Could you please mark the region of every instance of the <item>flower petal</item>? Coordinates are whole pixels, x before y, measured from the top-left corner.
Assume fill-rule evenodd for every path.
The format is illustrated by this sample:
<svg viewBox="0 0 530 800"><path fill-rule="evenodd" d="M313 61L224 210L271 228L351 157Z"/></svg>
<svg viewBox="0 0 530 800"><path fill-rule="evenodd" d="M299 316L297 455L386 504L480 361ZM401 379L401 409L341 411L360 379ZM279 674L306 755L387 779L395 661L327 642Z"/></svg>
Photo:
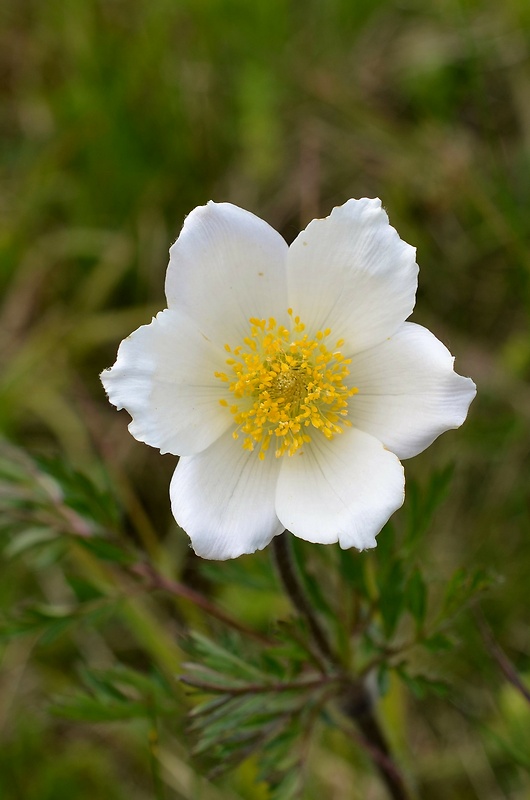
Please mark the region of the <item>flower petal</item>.
<svg viewBox="0 0 530 800"><path fill-rule="evenodd" d="M209 202L206 206L198 207L187 216L180 236L171 248L169 265L166 277L166 294L169 308L183 309L188 316L198 320L203 334L220 343L239 344L248 333L250 317L268 318L286 313L288 306L286 288L285 265L288 248L280 234L258 217L231 204Z"/></svg>
<svg viewBox="0 0 530 800"><path fill-rule="evenodd" d="M221 407L219 401L225 390L213 373L223 367L225 352L213 346L184 315L172 310L166 310L159 313L150 324L140 327L121 343L115 365L102 373L101 379L111 402L119 409L126 408L133 418L128 429L135 438L159 449L163 453L186 455L199 452L207 447L234 423L229 411Z"/></svg>
<svg viewBox="0 0 530 800"><path fill-rule="evenodd" d="M276 511L283 525L295 535L307 541L325 544L339 541L341 548L355 547L360 550L376 546L375 537L393 512L402 505L404 497L404 471L398 459L371 436L353 428L349 428L329 441L323 437L316 437L301 453L283 459L276 495Z"/></svg>
<svg viewBox="0 0 530 800"><path fill-rule="evenodd" d="M291 245L287 264L289 304L311 332L330 327L334 337L347 340L342 350L345 355L371 347L391 335L410 314L414 306L418 268L415 262L415 249L401 240L395 229L389 225L388 216L382 208L380 200L364 198L360 200L350 200L342 206L335 208L329 217L312 221Z"/></svg>
<svg viewBox="0 0 530 800"><path fill-rule="evenodd" d="M275 489L280 466L273 453L269 452L264 460L260 461L256 452L246 451L228 432L205 451L196 456L181 458L172 479L170 490L172 510L176 520L189 536L194 550L202 558L224 560L262 549L277 535L284 530L275 513L274 502Z"/></svg>
<svg viewBox="0 0 530 800"><path fill-rule="evenodd" d="M393 336L377 346L352 357L349 382L360 390L349 402L350 419L354 425L382 441L384 445L402 459L411 457L423 451L444 431L459 427L465 420L469 406L476 393L476 387L472 380L456 374L453 369L454 358L443 344L428 330L413 323L404 323Z"/></svg>

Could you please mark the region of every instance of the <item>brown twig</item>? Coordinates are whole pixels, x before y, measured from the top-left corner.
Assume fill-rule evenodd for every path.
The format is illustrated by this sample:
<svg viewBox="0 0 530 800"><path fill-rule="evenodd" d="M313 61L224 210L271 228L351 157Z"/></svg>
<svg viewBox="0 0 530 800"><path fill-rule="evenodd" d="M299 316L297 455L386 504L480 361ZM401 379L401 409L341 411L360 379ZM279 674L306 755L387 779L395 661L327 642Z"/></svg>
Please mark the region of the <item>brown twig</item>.
<svg viewBox="0 0 530 800"><path fill-rule="evenodd" d="M523 683L515 667L494 637L491 628L488 624L482 612L478 609L475 609L475 616L484 642L490 654L509 683L513 685L526 700L530 704L530 691L527 686Z"/></svg>
<svg viewBox="0 0 530 800"><path fill-rule="evenodd" d="M355 739L358 743L360 747L367 751L380 770L382 774L391 777L395 787L401 787L402 794L395 794L400 789L393 788L390 792L391 798L403 798L403 800L409 800L409 795L406 789L401 775L388 752L384 752L381 746L375 746L374 742L363 733L360 735L353 732L348 728L344 727L344 731ZM385 785L388 780L385 779ZM371 731L371 735L375 732Z"/></svg>
<svg viewBox="0 0 530 800"><path fill-rule="evenodd" d="M138 562L130 567L129 571L134 575L147 581L149 588L163 591L169 594L189 601L210 615L232 628L259 641L267 647L273 643L265 636L245 626L218 607L200 593L180 582L167 578L159 573L150 565L144 562Z"/></svg>
<svg viewBox="0 0 530 800"><path fill-rule="evenodd" d="M332 664L336 662L328 637L314 613L313 609L306 596L296 572L292 558L288 538L291 534L287 531L273 539L273 552L278 572L288 595L294 606L306 620L317 648L325 659Z"/></svg>
<svg viewBox="0 0 530 800"><path fill-rule="evenodd" d="M354 679L349 678L348 688L341 704L342 711L355 722L362 735L356 739L369 753L392 800L409 800L410 796L401 773L394 762L385 736L374 712L372 699L364 682L360 678ZM290 532L286 531L273 539L273 548L276 564L285 589L295 608L305 617L315 642L325 660L341 671L342 667L335 656L326 633L319 622L305 593L293 562L288 537Z"/></svg>

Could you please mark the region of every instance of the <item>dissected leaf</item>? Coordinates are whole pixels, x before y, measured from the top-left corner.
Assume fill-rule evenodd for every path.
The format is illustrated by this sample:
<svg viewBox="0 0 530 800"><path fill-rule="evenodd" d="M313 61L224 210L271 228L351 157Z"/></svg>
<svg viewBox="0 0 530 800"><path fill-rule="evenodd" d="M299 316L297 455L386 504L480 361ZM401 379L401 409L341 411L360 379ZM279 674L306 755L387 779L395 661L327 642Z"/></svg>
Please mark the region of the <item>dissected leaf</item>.
<svg viewBox="0 0 530 800"><path fill-rule="evenodd" d="M446 497L454 472L454 464L450 464L445 467L432 473L426 486L420 486L417 481L409 480L407 484L407 501L406 505L408 517L405 541L406 546L411 549L420 541L423 534L428 530L435 512Z"/></svg>
<svg viewBox="0 0 530 800"><path fill-rule="evenodd" d="M440 697L445 697L450 691L450 686L446 683L438 679L431 678L427 676L419 674L411 675L405 666L401 665L396 668L397 673L403 682L409 689L416 698L421 699L430 693Z"/></svg>
<svg viewBox="0 0 530 800"><path fill-rule="evenodd" d="M384 630L387 637L391 637L394 632L403 610L405 601L404 588L404 573L403 566L400 560L395 559L388 569L377 577L379 590L379 608L383 623Z"/></svg>
<svg viewBox="0 0 530 800"><path fill-rule="evenodd" d="M421 627L425 618L427 607L427 589L419 568L415 568L409 578L406 585L405 592L405 605L412 615L418 627Z"/></svg>
<svg viewBox="0 0 530 800"><path fill-rule="evenodd" d="M442 618L447 618L452 616L459 611L477 595L491 586L493 582L493 577L484 570L479 568L474 570L459 568L450 579L446 587L442 604L441 614Z"/></svg>
<svg viewBox="0 0 530 800"><path fill-rule="evenodd" d="M253 754L257 757L261 776L270 787L271 796L288 800L298 795L292 794L294 787L299 787L301 779L297 771L302 751L301 742L310 735L313 726L320 713L320 703L328 684L321 674L293 681L288 664L285 645L265 649L243 642L239 637L230 637L221 642L213 642L206 637L192 634L187 645L188 651L201 657L201 663L188 662L185 681L198 696L205 697L190 713L190 731L196 736L195 755L206 757L215 764L212 771L216 775L233 767ZM292 631L288 625L278 631L285 643L289 642ZM293 646L298 653L298 645L296 641Z"/></svg>

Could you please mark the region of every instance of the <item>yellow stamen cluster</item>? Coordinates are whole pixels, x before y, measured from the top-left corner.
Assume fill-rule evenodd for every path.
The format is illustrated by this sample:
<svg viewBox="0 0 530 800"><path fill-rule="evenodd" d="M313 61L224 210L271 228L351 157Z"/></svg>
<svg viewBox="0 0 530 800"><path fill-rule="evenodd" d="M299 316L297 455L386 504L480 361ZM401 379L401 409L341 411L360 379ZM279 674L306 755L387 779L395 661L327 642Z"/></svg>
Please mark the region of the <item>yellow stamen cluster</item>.
<svg viewBox="0 0 530 800"><path fill-rule="evenodd" d="M225 350L231 355L226 361L231 373L215 372L216 377L226 383L234 397L232 405L224 398L219 402L231 411L238 426L233 435L236 440L244 433L243 448L252 450L259 445L259 459L264 458L273 438L276 458L286 454L292 456L306 443L310 441L315 428L330 440L351 423L346 419L348 398L357 393L358 389L346 387L344 380L349 373L348 366L350 360L343 357L339 348L344 344L343 340L336 341L333 351L324 343L331 333L330 329L318 331L312 339L304 332L305 326L290 308L291 331L272 318L268 320L250 318L250 335L244 338L244 343L232 349L229 344L225 344Z"/></svg>

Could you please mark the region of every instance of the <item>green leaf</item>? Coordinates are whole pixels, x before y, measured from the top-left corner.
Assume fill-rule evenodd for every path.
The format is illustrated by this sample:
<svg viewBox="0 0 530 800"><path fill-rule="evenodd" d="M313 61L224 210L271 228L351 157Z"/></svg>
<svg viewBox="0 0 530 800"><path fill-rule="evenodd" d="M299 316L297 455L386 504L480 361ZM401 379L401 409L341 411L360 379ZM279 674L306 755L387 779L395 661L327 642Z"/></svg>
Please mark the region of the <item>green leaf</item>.
<svg viewBox="0 0 530 800"><path fill-rule="evenodd" d="M233 678L261 680L263 677L263 672L253 664L228 649L221 644L213 641L195 630L189 638L193 654L201 657L202 662L213 670L222 674Z"/></svg>
<svg viewBox="0 0 530 800"><path fill-rule="evenodd" d="M425 618L427 606L427 589L419 568L416 567L408 579L405 590L405 604L416 622L418 629L422 626Z"/></svg>
<svg viewBox="0 0 530 800"><path fill-rule="evenodd" d="M336 615L330 603L328 602L319 582L308 568L307 558L305 554L305 542L297 537L292 537L292 550L297 570L303 586L308 597L312 605L325 616L334 619Z"/></svg>
<svg viewBox="0 0 530 800"><path fill-rule="evenodd" d="M446 618L454 615L458 612L474 597L491 586L493 582L493 577L484 570L480 568L473 571L468 569L460 568L453 575L447 584L442 603L441 614L442 618Z"/></svg>
<svg viewBox="0 0 530 800"><path fill-rule="evenodd" d="M101 560L124 565L130 564L134 562L135 558L118 545L98 536L92 537L80 537L76 539L79 544Z"/></svg>
<svg viewBox="0 0 530 800"><path fill-rule="evenodd" d="M70 629L73 621L72 618L63 618L43 625L40 641L42 645L47 645L51 644Z"/></svg>
<svg viewBox="0 0 530 800"><path fill-rule="evenodd" d="M190 732L196 737L195 756L209 757L217 763L211 774L221 774L252 755L256 757L262 775L271 788L271 795L285 800L292 795L276 794L276 786L286 787L290 785L289 772L298 772L300 741L305 740L318 716L313 710L329 687L325 682L312 687L284 685L292 680L293 668L285 661L283 645L261 650L254 644L250 645L237 636L226 637L223 642L213 642L203 635L193 633L185 648L201 658L202 663L185 663L193 694L207 696L190 713ZM291 630L282 628L278 633L297 650L298 643L290 641Z"/></svg>
<svg viewBox="0 0 530 800"><path fill-rule="evenodd" d="M396 536L395 529L392 522L387 522L378 536L377 541L377 548L371 552L377 563L377 571L387 571L395 559L396 545Z"/></svg>
<svg viewBox="0 0 530 800"><path fill-rule="evenodd" d="M152 719L153 715L174 715L176 711L174 697L168 684L156 671L148 675L122 665L118 665L107 670L91 670L84 666L79 671L81 679L88 692L57 698L52 708L53 714L77 721L106 722L139 718Z"/></svg>
<svg viewBox="0 0 530 800"><path fill-rule="evenodd" d="M91 477L79 471L75 470L62 458L36 458L36 465L39 470L55 482L62 495L61 499L64 504L82 517L95 522L103 529L113 529L119 517L118 507L114 498L107 488L101 490Z"/></svg>
<svg viewBox="0 0 530 800"><path fill-rule="evenodd" d="M340 548L338 551L339 557L339 569L342 576L349 586L351 586L355 592L359 593L362 597L369 598L369 591L366 583L365 574L365 560L362 553L352 550L344 550Z"/></svg>
<svg viewBox="0 0 530 800"><path fill-rule="evenodd" d="M381 664L378 668L376 677L379 694L382 697L386 695L389 689L390 683L390 670L386 664Z"/></svg>
<svg viewBox="0 0 530 800"><path fill-rule="evenodd" d="M407 502L406 506L408 514L407 529L405 537L405 543L408 548L414 548L422 536L428 529L432 521L434 514L447 495L454 472L454 464L450 464L445 467L431 474L428 483L425 487L421 487L417 481L408 481L407 488Z"/></svg>
<svg viewBox="0 0 530 800"><path fill-rule="evenodd" d="M443 652L452 650L454 647L454 641L445 634L438 632L422 640L421 644L428 650L432 652Z"/></svg>
<svg viewBox="0 0 530 800"><path fill-rule="evenodd" d="M240 677L235 678L222 672L199 663L191 662L185 662L181 665L191 674L185 677L185 682L192 692L212 694L231 689L237 689L242 687L244 683Z"/></svg>
<svg viewBox="0 0 530 800"><path fill-rule="evenodd" d="M231 699L231 696L227 693L199 703L191 709L191 711L187 714L192 721L192 726L195 724L193 720L197 717L208 715L226 703Z"/></svg>
<svg viewBox="0 0 530 800"><path fill-rule="evenodd" d="M104 703L101 700L84 695L80 695L69 699L62 699L51 706L51 712L56 715L71 720L89 722L107 722L140 718L152 718L152 710L146 707L143 703L130 701L126 702Z"/></svg>
<svg viewBox="0 0 530 800"><path fill-rule="evenodd" d="M527 748L527 742L523 740L511 741L503 735L501 735L492 729L482 724L480 725L483 738L493 743L496 749L501 751L507 759L509 763L517 764L530 772L530 754Z"/></svg>
<svg viewBox="0 0 530 800"><path fill-rule="evenodd" d="M422 700L427 694L433 694L442 698L447 696L450 691L450 686L445 682L419 674L414 675L410 675L407 671L404 665L400 665L396 669L397 674L415 697Z"/></svg>
<svg viewBox="0 0 530 800"><path fill-rule="evenodd" d="M67 574L65 577L68 583L75 594L79 603L84 603L89 602L103 598L105 595L90 581L81 577Z"/></svg>
<svg viewBox="0 0 530 800"><path fill-rule="evenodd" d="M280 643L264 652L265 656L272 655L277 661L277 665L274 671L282 677L293 677L297 675L308 660L308 655L313 661L313 644L308 635L307 623L300 617L293 617L287 620L280 620L276 623L275 632L275 637Z"/></svg>
<svg viewBox="0 0 530 800"><path fill-rule="evenodd" d="M22 635L36 633L41 634L41 641L47 645L70 628L84 622L94 624L106 616L113 610L109 602L96 601L79 606L55 606L39 603L25 608L23 612L3 620L0 626L0 638L10 639Z"/></svg>
<svg viewBox="0 0 530 800"><path fill-rule="evenodd" d="M381 615L386 636L390 638L393 634L400 618L404 607L404 575L402 561L395 559L387 571L378 575L379 595L379 608Z"/></svg>
<svg viewBox="0 0 530 800"><path fill-rule="evenodd" d="M29 527L22 531L15 534L11 540L4 549L4 555L8 558L13 558L23 553L27 550L43 544L47 544L52 541L56 541L57 537L57 533L49 527L39 526Z"/></svg>
<svg viewBox="0 0 530 800"><path fill-rule="evenodd" d="M239 586L264 592L271 592L276 590L276 585L274 573L270 568L269 560L261 558L259 552L252 557L249 557L220 562L201 560L199 566L200 572L207 580L221 585Z"/></svg>

